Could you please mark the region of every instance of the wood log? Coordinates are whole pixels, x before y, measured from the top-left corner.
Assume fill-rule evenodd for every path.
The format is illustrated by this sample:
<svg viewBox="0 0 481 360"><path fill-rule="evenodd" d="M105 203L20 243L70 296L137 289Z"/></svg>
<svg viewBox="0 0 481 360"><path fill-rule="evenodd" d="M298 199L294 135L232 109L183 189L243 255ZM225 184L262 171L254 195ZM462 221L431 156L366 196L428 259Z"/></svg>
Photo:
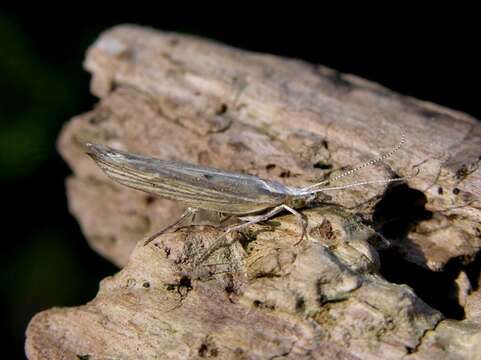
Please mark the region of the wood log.
<svg viewBox="0 0 481 360"><path fill-rule="evenodd" d="M92 74L92 92L101 99L95 110L70 120L60 136L59 150L74 172L67 182L69 206L93 249L124 269L101 282L98 297L84 306L44 311L33 318L27 331L26 351L29 359L144 359L217 357L223 359L311 358L316 359L478 359L481 351L479 272L460 269L456 284L458 304L465 307L465 320L450 320L424 302L407 286L387 282L378 271L383 259L373 245L382 233L398 256L430 271L442 271L447 263L458 262L471 269L481 246L480 204L481 188L481 125L466 114L395 93L379 85L317 65L239 50L193 37L126 25L107 30L89 49L85 66ZM142 239L175 219L183 209L182 204L158 198L112 183L85 154L84 142L103 143L122 150L252 174L296 186L306 185L385 152L399 142L403 130L408 142L394 157L341 183L418 174L399 185L369 185L331 193L331 204L303 211L309 220L308 238L296 247L300 231L293 215L284 215L235 236L232 246L220 249L202 266L192 265L222 230L210 225L189 226L161 236L149 246L136 245Z"/></svg>

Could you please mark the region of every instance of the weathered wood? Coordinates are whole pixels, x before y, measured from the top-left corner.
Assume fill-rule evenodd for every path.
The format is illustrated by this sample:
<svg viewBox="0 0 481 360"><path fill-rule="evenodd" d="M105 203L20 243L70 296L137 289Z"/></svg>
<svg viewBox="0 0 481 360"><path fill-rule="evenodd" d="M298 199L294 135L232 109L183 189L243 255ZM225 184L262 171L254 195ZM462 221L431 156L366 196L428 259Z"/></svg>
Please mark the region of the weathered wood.
<svg viewBox="0 0 481 360"><path fill-rule="evenodd" d="M481 154L481 126L468 115L401 95L357 77L297 61L246 52L191 37L124 25L107 32L90 48L85 65L92 74L92 92L102 99L95 110L71 120L62 133L58 148L75 173L67 182L69 203L93 249L125 269L102 282L98 296L88 304L78 308L50 310L37 315L28 327L26 348L29 359L53 359L89 355L91 359L118 358L270 358L283 356L287 358L396 359L431 359L433 350L439 358L474 358L480 351L479 296L469 290L469 279L460 275L458 298L466 307L466 321L444 320L441 314L428 306L407 287L389 283L378 274L379 257L368 241L375 233L353 220L356 212L386 234L401 257L437 272L449 261L462 257L467 264L481 248L480 214L481 172L478 168ZM399 142L400 126L406 133L409 142L396 156L380 166L358 174L363 179L412 174L417 167L421 173L397 188L375 185L332 193L333 206L306 211L310 221L309 240L294 248L299 231L292 216L277 217L271 226L256 226L238 243L217 252L209 262L222 264L195 270L191 263L219 231L209 227L190 227L158 238L151 247L134 246L141 239L180 215L183 205L155 198L110 182L84 153L84 141L103 143L124 150L244 172L294 185L305 185L336 170L376 156Z"/></svg>

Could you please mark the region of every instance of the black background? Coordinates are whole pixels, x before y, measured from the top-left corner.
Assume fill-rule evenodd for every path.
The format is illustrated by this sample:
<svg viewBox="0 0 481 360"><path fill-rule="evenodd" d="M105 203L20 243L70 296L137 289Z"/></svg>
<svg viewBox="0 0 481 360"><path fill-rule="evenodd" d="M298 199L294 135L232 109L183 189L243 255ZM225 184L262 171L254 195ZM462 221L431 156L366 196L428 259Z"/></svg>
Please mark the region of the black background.
<svg viewBox="0 0 481 360"><path fill-rule="evenodd" d="M478 85L480 81L479 24L469 10L436 12L409 8L387 9L381 13L367 9L359 10L346 7L338 9L303 4L299 2L285 5L279 3L268 9L241 3L221 3L216 7L192 7L187 3L172 4L158 3L156 7L144 8L145 4L131 4L129 8L79 5L33 9L28 4L0 7L0 180L2 210L0 274L1 334L4 341L1 354L7 358L23 358L24 332L30 318L39 311L55 306L70 306L82 304L94 297L100 279L115 272L116 268L89 249L75 220L68 214L63 181L70 171L55 151L55 141L62 125L72 116L90 110L97 100L89 94L89 75L81 68L85 50L102 31L113 25L126 22L147 25L156 28L199 35L246 49L302 59L324 65L378 82L398 92L467 112L476 117L481 117Z"/></svg>

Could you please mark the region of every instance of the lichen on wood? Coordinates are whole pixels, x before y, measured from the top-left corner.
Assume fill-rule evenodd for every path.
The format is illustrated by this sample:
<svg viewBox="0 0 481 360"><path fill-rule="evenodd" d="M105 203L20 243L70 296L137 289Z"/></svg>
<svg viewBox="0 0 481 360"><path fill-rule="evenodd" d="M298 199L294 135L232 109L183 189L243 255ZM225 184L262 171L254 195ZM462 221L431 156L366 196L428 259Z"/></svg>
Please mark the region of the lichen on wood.
<svg viewBox="0 0 481 360"><path fill-rule="evenodd" d="M475 359L481 351L480 297L477 271L462 268L453 283L453 295L465 310L466 320L451 320L422 301L409 286L387 282L378 270L383 261L373 244L383 232L400 258L432 271L440 271L456 260L469 267L481 248L480 202L481 190L481 126L468 115L398 94L363 79L299 61L243 51L192 37L133 26L119 26L104 33L89 50L85 65L92 74L92 92L101 99L97 108L70 121L60 135L59 150L74 172L67 182L69 205L93 249L124 269L101 283L97 297L84 306L49 310L34 316L27 331L26 352L30 359L88 358L93 359L227 358L415 359ZM189 226L164 235L145 248L138 241L175 219L183 209L182 205L126 188L109 181L84 153L84 143L89 141L152 156L244 172L298 186L307 184L375 156L399 142L400 128L407 134L407 145L393 158L358 175L363 178L407 176L419 169L419 174L400 186L372 185L332 193L331 205L304 211L309 220L309 237L296 247L300 230L293 216L281 216L236 235L232 245L218 250L203 266L194 266L195 260L222 230L210 225Z"/></svg>

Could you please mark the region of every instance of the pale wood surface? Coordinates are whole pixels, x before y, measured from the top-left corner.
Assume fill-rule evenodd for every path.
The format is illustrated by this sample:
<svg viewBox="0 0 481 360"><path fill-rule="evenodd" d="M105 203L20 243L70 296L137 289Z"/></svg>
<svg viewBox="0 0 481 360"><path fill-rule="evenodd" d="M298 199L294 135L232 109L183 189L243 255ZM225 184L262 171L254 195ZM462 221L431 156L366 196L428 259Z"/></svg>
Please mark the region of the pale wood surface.
<svg viewBox="0 0 481 360"><path fill-rule="evenodd" d="M448 262L462 257L468 264L481 247L480 213L481 173L478 168L481 154L481 125L466 114L400 95L371 82L300 61L250 53L200 39L132 26L121 26L105 32L90 49L84 66L92 73L92 92L102 99L94 110L69 121L59 140L59 150L74 172L67 182L70 207L93 249L125 269L101 283L99 294L93 301L81 307L49 310L36 315L28 327L26 349L30 359L57 359L88 355L90 359L219 358L257 358L422 359L474 359L481 351L481 326L479 322L479 293L466 290L461 300L466 307L466 321L447 320L420 300L409 287L389 283L378 274L379 258L369 239L375 237L375 232L354 222L354 213L374 222L374 228L386 230L394 217L398 218L398 232L389 238L400 257L437 272ZM193 269L191 263L218 231L211 227L191 227L160 237L150 247L136 246L137 241L175 219L183 209L183 205L160 199L111 183L85 154L83 144L88 141L166 159L174 159L248 173L294 185L306 185L341 168L372 158L399 142L401 127L407 135L407 145L391 159L341 183L397 175L406 176L420 168L419 175L385 194L386 185L373 185L332 193L333 206L306 211L310 221L309 239L296 248L298 229L292 216L276 217L274 226L255 226L243 241L220 251L209 261L223 265Z"/></svg>

